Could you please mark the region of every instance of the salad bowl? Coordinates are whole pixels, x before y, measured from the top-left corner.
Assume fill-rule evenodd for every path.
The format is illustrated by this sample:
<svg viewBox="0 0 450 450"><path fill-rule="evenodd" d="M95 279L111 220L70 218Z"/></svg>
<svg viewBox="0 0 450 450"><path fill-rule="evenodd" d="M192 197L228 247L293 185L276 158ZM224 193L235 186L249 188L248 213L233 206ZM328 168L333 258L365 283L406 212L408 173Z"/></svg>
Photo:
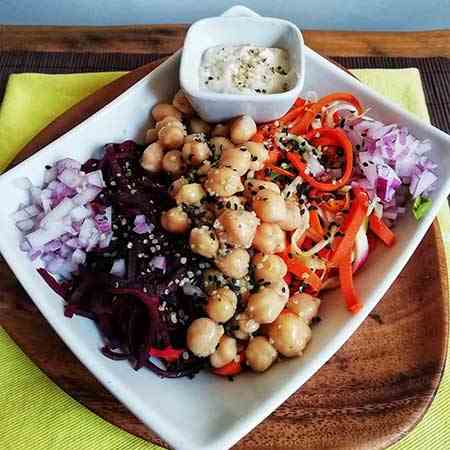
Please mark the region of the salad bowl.
<svg viewBox="0 0 450 450"><path fill-rule="evenodd" d="M204 373L192 380L162 380L145 371L133 372L127 362L112 362L97 352L102 343L99 333L92 323L83 318L67 319L63 317L63 302L43 281L19 248L20 235L10 216L25 199L25 193L17 189L14 180L27 176L36 186L42 183L42 167L64 157L72 156L84 161L92 156L107 142L129 139L141 140L148 120L148 112L154 104L172 97L178 88L179 53L175 55L107 106L60 138L1 177L0 182L4 200L0 206L0 250L19 280L45 317L73 352L100 381L145 424L156 432L173 447L180 449L224 449L230 447L268 415L306 382L349 338L379 301L400 272L420 242L450 190L450 139L446 134L421 122L392 103L380 97L310 49L305 48L305 79L304 92L313 90L320 95L333 91L350 91L372 108L372 116L385 122L392 122L404 125L420 139L430 139L433 148L430 157L439 165L439 178L436 189L432 195L433 206L419 224L410 214L403 217L398 224L398 244L388 253L380 248L373 253L372 262L356 279L356 286L362 294L363 307L356 315L349 315L343 306L339 292L333 292L328 295L321 311L322 322L316 327L314 337L303 358L284 362L263 375L245 374L232 384ZM247 10L240 8L231 10L229 14L252 14Z"/></svg>

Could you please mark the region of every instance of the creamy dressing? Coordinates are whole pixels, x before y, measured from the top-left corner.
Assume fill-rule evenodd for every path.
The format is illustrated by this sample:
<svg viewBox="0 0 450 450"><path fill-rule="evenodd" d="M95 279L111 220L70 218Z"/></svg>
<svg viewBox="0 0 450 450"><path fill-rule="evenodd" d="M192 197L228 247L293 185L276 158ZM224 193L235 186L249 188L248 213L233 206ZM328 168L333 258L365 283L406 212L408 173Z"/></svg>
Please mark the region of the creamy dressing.
<svg viewBox="0 0 450 450"><path fill-rule="evenodd" d="M295 73L290 68L288 51L278 48L269 48L245 45L243 46L217 46L209 48L203 53L199 73L200 87L218 93L241 94L269 94L285 92L292 88L295 82Z"/></svg>

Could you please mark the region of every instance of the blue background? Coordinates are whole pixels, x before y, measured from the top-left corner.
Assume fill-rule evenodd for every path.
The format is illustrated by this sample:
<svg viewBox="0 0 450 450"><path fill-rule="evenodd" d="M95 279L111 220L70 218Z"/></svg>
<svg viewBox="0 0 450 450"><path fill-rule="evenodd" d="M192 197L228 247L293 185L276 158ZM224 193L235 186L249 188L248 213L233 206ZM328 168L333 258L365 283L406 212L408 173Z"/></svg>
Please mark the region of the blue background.
<svg viewBox="0 0 450 450"><path fill-rule="evenodd" d="M0 0L0 24L47 25L113 25L188 22L207 16L217 15L230 6L236 4L243 4L263 14L289 19L305 29L368 30L420 30L450 28L450 0L258 0L227 1L222 0L45 0Z"/></svg>

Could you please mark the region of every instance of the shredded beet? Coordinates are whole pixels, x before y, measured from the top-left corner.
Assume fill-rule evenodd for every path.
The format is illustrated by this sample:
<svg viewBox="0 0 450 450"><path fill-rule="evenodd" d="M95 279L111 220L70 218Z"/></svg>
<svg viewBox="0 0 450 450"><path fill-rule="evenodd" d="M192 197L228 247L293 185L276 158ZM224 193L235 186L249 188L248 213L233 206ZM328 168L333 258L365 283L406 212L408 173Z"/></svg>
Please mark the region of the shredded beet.
<svg viewBox="0 0 450 450"><path fill-rule="evenodd" d="M45 271L40 273L52 288L67 301L64 315L71 317L75 314L90 318L96 322L105 340L105 345L101 350L106 357L116 360L128 359L136 370L144 366L162 377L194 376L206 363L185 350L176 362L165 361L166 371L149 361L149 347L164 349L170 346L175 349L185 349L186 331L189 324L201 315L202 309L201 299L183 292L183 285L197 285L199 277L208 264L205 259L192 253L184 237L179 238L168 234L160 225L161 211L175 205L167 192L172 180L165 174L150 174L142 169L139 163L143 148L130 140L120 144L109 144L105 146L104 156L101 160L89 159L82 168L86 173L101 169L107 188L96 198L96 205L100 210L111 205L113 235L110 245L103 249L95 249L87 254L86 262L71 284L71 289L58 283ZM136 215L149 226L134 232ZM123 276L118 276L117 267L122 267L124 261L125 269ZM115 270L110 271L116 261Z"/></svg>

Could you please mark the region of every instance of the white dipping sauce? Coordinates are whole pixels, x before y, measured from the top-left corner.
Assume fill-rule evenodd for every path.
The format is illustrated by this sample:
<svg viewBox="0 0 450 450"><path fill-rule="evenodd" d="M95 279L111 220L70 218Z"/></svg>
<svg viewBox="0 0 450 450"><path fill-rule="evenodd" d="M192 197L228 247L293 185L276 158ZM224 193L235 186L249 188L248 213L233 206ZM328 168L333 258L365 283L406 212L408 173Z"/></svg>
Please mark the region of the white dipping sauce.
<svg viewBox="0 0 450 450"><path fill-rule="evenodd" d="M199 71L200 87L217 93L240 94L269 94L285 92L292 88L295 82L295 72L290 69L288 51L278 48L269 48L245 45L243 46L218 46L207 49L203 54Z"/></svg>

